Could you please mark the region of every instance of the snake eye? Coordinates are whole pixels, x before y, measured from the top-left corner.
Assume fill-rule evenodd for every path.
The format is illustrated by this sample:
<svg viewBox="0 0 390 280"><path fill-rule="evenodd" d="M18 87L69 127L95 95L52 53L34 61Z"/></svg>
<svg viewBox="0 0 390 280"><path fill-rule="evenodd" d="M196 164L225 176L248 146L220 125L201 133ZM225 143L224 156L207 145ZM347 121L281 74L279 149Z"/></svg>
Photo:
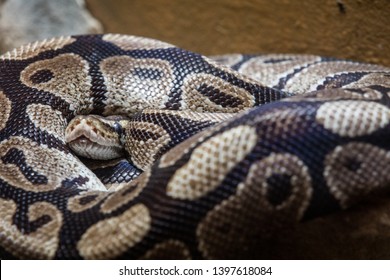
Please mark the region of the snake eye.
<svg viewBox="0 0 390 280"><path fill-rule="evenodd" d="M122 126L117 122L116 121L113 125L114 130L118 135L122 135L123 131Z"/></svg>

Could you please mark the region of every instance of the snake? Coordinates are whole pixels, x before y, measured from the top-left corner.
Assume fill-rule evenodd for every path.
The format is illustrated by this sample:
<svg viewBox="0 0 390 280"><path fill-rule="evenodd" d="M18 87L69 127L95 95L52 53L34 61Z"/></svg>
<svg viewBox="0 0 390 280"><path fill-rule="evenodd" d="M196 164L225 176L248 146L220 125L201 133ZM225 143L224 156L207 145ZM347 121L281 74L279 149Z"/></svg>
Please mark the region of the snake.
<svg viewBox="0 0 390 280"><path fill-rule="evenodd" d="M349 208L370 196L382 194L390 190L390 69L384 66L313 55L265 54L235 54L207 57L155 39L119 34L97 34L59 37L29 44L3 54L0 58L0 249L2 257L32 259L254 259L262 257L264 245L275 233L317 217Z"/></svg>

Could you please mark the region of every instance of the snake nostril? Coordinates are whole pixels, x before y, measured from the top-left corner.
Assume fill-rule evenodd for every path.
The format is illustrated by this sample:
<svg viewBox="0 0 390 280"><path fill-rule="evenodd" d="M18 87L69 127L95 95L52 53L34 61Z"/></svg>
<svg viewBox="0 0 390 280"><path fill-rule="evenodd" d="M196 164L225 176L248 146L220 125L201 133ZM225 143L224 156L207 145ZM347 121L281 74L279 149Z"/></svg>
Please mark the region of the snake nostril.
<svg viewBox="0 0 390 280"><path fill-rule="evenodd" d="M48 82L49 81L54 78L54 75L52 71L48 69L37 70L34 74L33 73L30 77L30 81L35 84L39 84Z"/></svg>

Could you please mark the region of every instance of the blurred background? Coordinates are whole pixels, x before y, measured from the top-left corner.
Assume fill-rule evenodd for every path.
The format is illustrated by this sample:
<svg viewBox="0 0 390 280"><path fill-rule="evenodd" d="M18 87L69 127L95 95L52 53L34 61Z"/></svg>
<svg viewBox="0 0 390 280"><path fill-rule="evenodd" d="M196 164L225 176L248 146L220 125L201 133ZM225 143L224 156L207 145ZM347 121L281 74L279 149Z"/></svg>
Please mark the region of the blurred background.
<svg viewBox="0 0 390 280"><path fill-rule="evenodd" d="M276 0L150 0L87 0L87 5L94 16L100 20L107 32L124 33L150 37L170 42L184 48L207 55L236 52L253 53L261 52L270 53L310 53L358 60L382 64L390 66L390 0L384 0Z"/></svg>
<svg viewBox="0 0 390 280"><path fill-rule="evenodd" d="M154 38L169 42L184 48L207 55L237 52L244 53L307 53L351 59L390 66L390 0L277 0L273 1L263 0L127 0L0 0L1 3L22 2L19 6L3 11L0 15L0 31L4 26L4 18L8 16L8 29L28 17L24 26L30 30L25 35L44 36L59 36L62 30L64 34L95 33L105 32L129 34ZM17 44L18 40L13 39L2 50L8 49ZM81 29L80 17L87 21L89 28ZM42 27L31 19L33 13L37 13L38 22L42 23ZM86 12L77 16L77 6ZM48 29L51 25L51 33L42 32L42 29ZM13 35L16 31L10 31L7 36ZM37 33L31 30L36 27Z"/></svg>

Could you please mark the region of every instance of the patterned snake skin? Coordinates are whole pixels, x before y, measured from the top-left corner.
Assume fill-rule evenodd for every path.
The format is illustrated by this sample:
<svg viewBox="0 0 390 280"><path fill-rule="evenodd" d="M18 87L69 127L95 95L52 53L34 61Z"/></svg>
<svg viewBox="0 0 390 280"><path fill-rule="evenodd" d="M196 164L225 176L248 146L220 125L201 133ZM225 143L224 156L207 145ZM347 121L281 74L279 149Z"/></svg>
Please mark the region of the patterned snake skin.
<svg viewBox="0 0 390 280"><path fill-rule="evenodd" d="M2 254L19 258L97 259L118 258L186 258L258 258L264 243L274 232L308 219L346 208L367 196L390 188L390 68L314 56L265 55L261 56L233 55L207 58L152 39L118 35L93 35L59 38L29 45L3 55L0 64L0 245ZM132 141L144 146L143 152L137 150L128 161L121 159L100 163L77 158L65 143L65 129L75 115L127 115L133 122L133 136L127 134L126 144ZM131 166L131 161L145 171L134 180L142 171ZM185 112L185 118L177 110Z"/></svg>

